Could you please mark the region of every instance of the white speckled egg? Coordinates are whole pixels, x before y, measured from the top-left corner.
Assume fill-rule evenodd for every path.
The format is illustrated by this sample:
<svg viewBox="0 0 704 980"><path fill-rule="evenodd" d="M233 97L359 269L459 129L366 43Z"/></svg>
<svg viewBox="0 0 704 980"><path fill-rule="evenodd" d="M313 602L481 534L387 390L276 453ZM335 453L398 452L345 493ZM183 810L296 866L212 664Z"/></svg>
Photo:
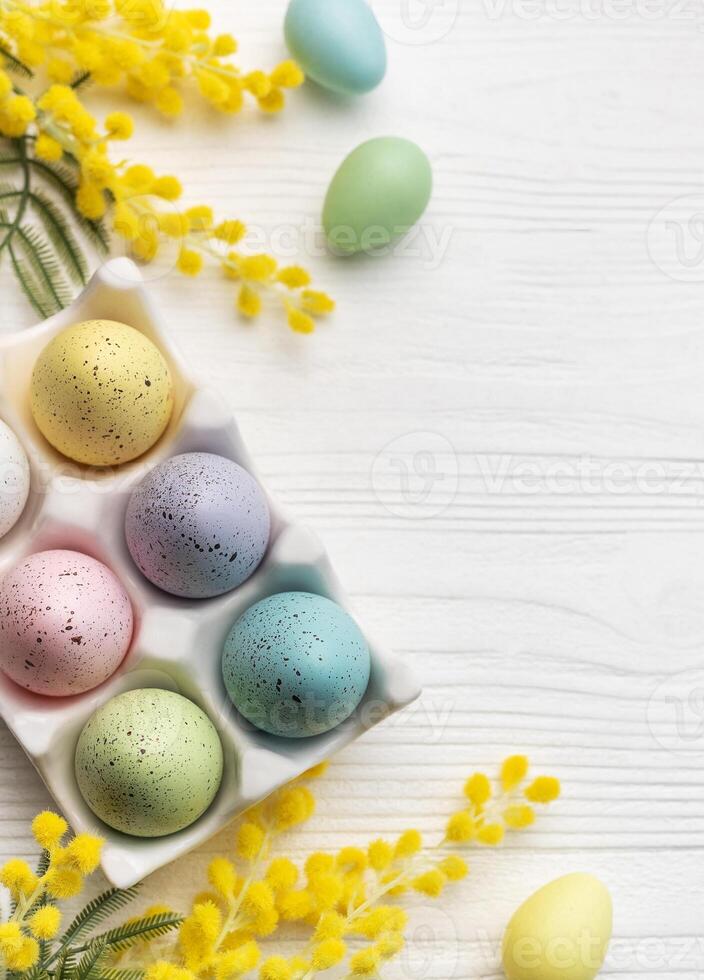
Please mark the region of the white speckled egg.
<svg viewBox="0 0 704 980"><path fill-rule="evenodd" d="M155 345L141 332L122 323L105 320L92 320L77 324L61 332L44 348L36 362L31 381L31 407L37 426L48 441L61 453L78 462L99 467L118 465L139 457L157 442L169 422L173 408L172 378L166 361Z"/></svg>
<svg viewBox="0 0 704 980"><path fill-rule="evenodd" d="M207 715L195 704L179 694L159 689L139 689L124 693L110 700L93 714L80 735L75 756L75 772L80 791L91 810L111 828L139 837L158 837L173 833L190 825L210 806L219 788L223 770L223 750L218 733Z"/></svg>
<svg viewBox="0 0 704 980"><path fill-rule="evenodd" d="M33 554L16 564L6 575L0 584L0 669L18 685L34 693L58 697L78 694L90 690L103 682L117 670L129 648L133 627L133 616L130 600L118 579L103 563L81 553L64 550L51 550Z"/></svg>
<svg viewBox="0 0 704 980"><path fill-rule="evenodd" d="M365 694L370 676L370 656L367 644L355 621L336 603L322 596L305 592L286 592L269 596L247 609L234 625L226 641L222 662L223 679L230 698L242 715L257 727L272 734L296 738L312 736L331 730L352 714Z"/></svg>
<svg viewBox="0 0 704 980"><path fill-rule="evenodd" d="M14 433L5 423L0 420L0 539L9 532L14 526L24 510L30 490L30 467L25 451Z"/></svg>
<svg viewBox="0 0 704 980"><path fill-rule="evenodd" d="M230 459L211 453L193 452L174 456L155 467L133 491L126 513L125 532L130 553L143 574L155 585L171 594L194 599L212 597L234 589L252 575L262 560L269 542L270 516L265 495L258 483L247 471Z"/></svg>

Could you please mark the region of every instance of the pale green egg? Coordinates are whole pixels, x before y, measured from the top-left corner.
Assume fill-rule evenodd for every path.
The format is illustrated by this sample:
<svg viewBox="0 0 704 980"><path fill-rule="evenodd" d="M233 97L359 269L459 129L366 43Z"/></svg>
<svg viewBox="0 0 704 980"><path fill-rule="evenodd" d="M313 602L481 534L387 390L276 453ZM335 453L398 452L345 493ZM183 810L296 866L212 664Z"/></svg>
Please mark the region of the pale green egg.
<svg viewBox="0 0 704 980"><path fill-rule="evenodd" d="M612 931L612 903L608 889L599 879L587 873L572 873L552 881L531 895L519 908L510 921L503 938L503 966L508 980L593 980L603 965Z"/></svg>
<svg viewBox="0 0 704 980"><path fill-rule="evenodd" d="M432 187L432 172L427 156L414 142L398 137L379 137L361 144L345 158L333 177L327 192L323 209L323 225L328 242L333 251L342 254L373 251L388 245L406 233L423 214L430 198Z"/></svg>
<svg viewBox="0 0 704 980"><path fill-rule="evenodd" d="M219 788L223 771L223 752L219 736L212 722L196 704L176 693L159 689L140 689L127 692L113 698L97 710L86 724L79 738L75 756L75 772L80 791L91 810L111 828L139 837L158 837L173 833L190 825L210 806Z"/></svg>

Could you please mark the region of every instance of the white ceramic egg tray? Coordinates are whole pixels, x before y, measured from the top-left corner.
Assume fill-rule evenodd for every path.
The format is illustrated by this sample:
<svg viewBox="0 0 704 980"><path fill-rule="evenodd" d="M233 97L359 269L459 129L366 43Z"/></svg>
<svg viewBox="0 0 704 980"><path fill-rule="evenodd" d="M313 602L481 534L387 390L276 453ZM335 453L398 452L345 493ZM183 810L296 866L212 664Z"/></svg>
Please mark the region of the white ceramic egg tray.
<svg viewBox="0 0 704 980"><path fill-rule="evenodd" d="M229 457L257 476L230 410L204 386L195 381L173 344L142 283L138 268L124 258L107 263L70 307L34 328L0 339L0 417L12 427L27 451L32 471L32 488L26 510L17 525L0 543L0 575L22 557L44 549L63 548L85 552L114 570L131 597L136 624L129 654L115 675L93 691L68 698L50 698L26 692L0 673L0 713L41 776L64 814L77 831L99 832L106 840L102 863L106 876L115 886L128 887L218 832L235 815L353 740L384 718L414 700L421 692L409 669L367 637L372 663L370 684L361 705L348 720L327 734L305 739L283 739L256 730L240 716L225 694L219 662L225 638L236 619L253 602L282 590L306 590L324 595L349 608L323 548L313 533L289 520L269 494L273 531L265 559L252 577L236 590L212 600L183 600L156 589L141 575L127 551L122 527L130 490L153 465L179 452L206 451ZM162 838L142 839L118 833L102 823L85 805L74 776L74 749L81 730L95 709L120 692L147 686L177 691L198 704L216 725L223 744L225 763L220 792L206 813L185 830ZM151 338L168 360L175 384L175 408L169 428L151 452L131 463L104 471L77 466L53 450L34 424L29 407L29 381L36 357L53 336L72 323L100 318L125 322Z"/></svg>

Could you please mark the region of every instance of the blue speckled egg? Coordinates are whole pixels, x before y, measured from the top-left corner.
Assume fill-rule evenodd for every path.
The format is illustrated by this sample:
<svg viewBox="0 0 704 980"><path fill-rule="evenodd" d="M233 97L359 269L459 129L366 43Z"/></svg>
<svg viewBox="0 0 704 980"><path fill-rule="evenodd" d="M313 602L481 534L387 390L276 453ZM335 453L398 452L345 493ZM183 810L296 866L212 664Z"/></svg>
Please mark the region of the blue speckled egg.
<svg viewBox="0 0 704 980"><path fill-rule="evenodd" d="M338 93L352 95L370 91L380 83L386 71L386 49L382 32L371 9L364 0L291 0L285 17L284 30L287 46L307 76L322 86Z"/></svg>
<svg viewBox="0 0 704 980"><path fill-rule="evenodd" d="M206 598L222 594L235 588L252 575L264 556L270 536L270 517L266 498L260 486L248 472L231 460L214 454L195 452L172 457L153 469L133 491L126 511L125 530L128 548L137 566L152 583L167 592L186 598Z"/></svg>
<svg viewBox="0 0 704 980"><path fill-rule="evenodd" d="M337 726L355 710L365 693L370 677L370 654L363 635L354 621L340 606L325 597L305 592L286 592L273 595L251 606L235 623L225 643L222 664L224 682L230 698L243 716L258 728L275 735L299 738L321 734Z"/></svg>

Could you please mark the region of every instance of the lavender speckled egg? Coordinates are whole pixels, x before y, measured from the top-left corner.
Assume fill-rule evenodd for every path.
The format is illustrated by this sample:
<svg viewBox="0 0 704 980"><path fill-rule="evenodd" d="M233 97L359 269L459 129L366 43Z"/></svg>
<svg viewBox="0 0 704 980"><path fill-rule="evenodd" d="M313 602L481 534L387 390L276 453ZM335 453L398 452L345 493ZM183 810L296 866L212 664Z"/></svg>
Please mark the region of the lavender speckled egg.
<svg viewBox="0 0 704 980"><path fill-rule="evenodd" d="M21 687L38 694L58 697L78 694L90 690L103 682L116 671L128 651L133 629L133 614L129 598L116 576L102 563L84 554L67 550L51 550L33 554L21 561L8 572L0 585L0 669Z"/></svg>
<svg viewBox="0 0 704 980"><path fill-rule="evenodd" d="M137 689L114 697L94 713L80 734L75 755L75 773L80 791L91 810L111 828L139 837L159 837L176 832L190 825L210 806L220 786L223 770L223 751L218 733L207 715L195 704L179 694L159 689Z"/></svg>
<svg viewBox="0 0 704 980"><path fill-rule="evenodd" d="M365 694L370 677L370 654L363 635L354 621L340 606L325 597L305 592L287 592L273 595L251 606L235 623L225 643L222 662L223 679L229 696L241 714L257 727L272 734L297 738L320 734L337 726L353 712Z"/></svg>
<svg viewBox="0 0 704 980"><path fill-rule="evenodd" d="M30 490L30 467L25 451L12 429L0 420L0 539L9 532L14 526L24 510Z"/></svg>
<svg viewBox="0 0 704 980"><path fill-rule="evenodd" d="M194 452L172 457L153 469L133 491L126 511L125 530L128 548L137 566L152 583L165 591L184 598L204 598L216 596L234 589L252 575L265 554L270 534L270 517L266 499L261 487L248 472L230 459L210 453Z"/></svg>

